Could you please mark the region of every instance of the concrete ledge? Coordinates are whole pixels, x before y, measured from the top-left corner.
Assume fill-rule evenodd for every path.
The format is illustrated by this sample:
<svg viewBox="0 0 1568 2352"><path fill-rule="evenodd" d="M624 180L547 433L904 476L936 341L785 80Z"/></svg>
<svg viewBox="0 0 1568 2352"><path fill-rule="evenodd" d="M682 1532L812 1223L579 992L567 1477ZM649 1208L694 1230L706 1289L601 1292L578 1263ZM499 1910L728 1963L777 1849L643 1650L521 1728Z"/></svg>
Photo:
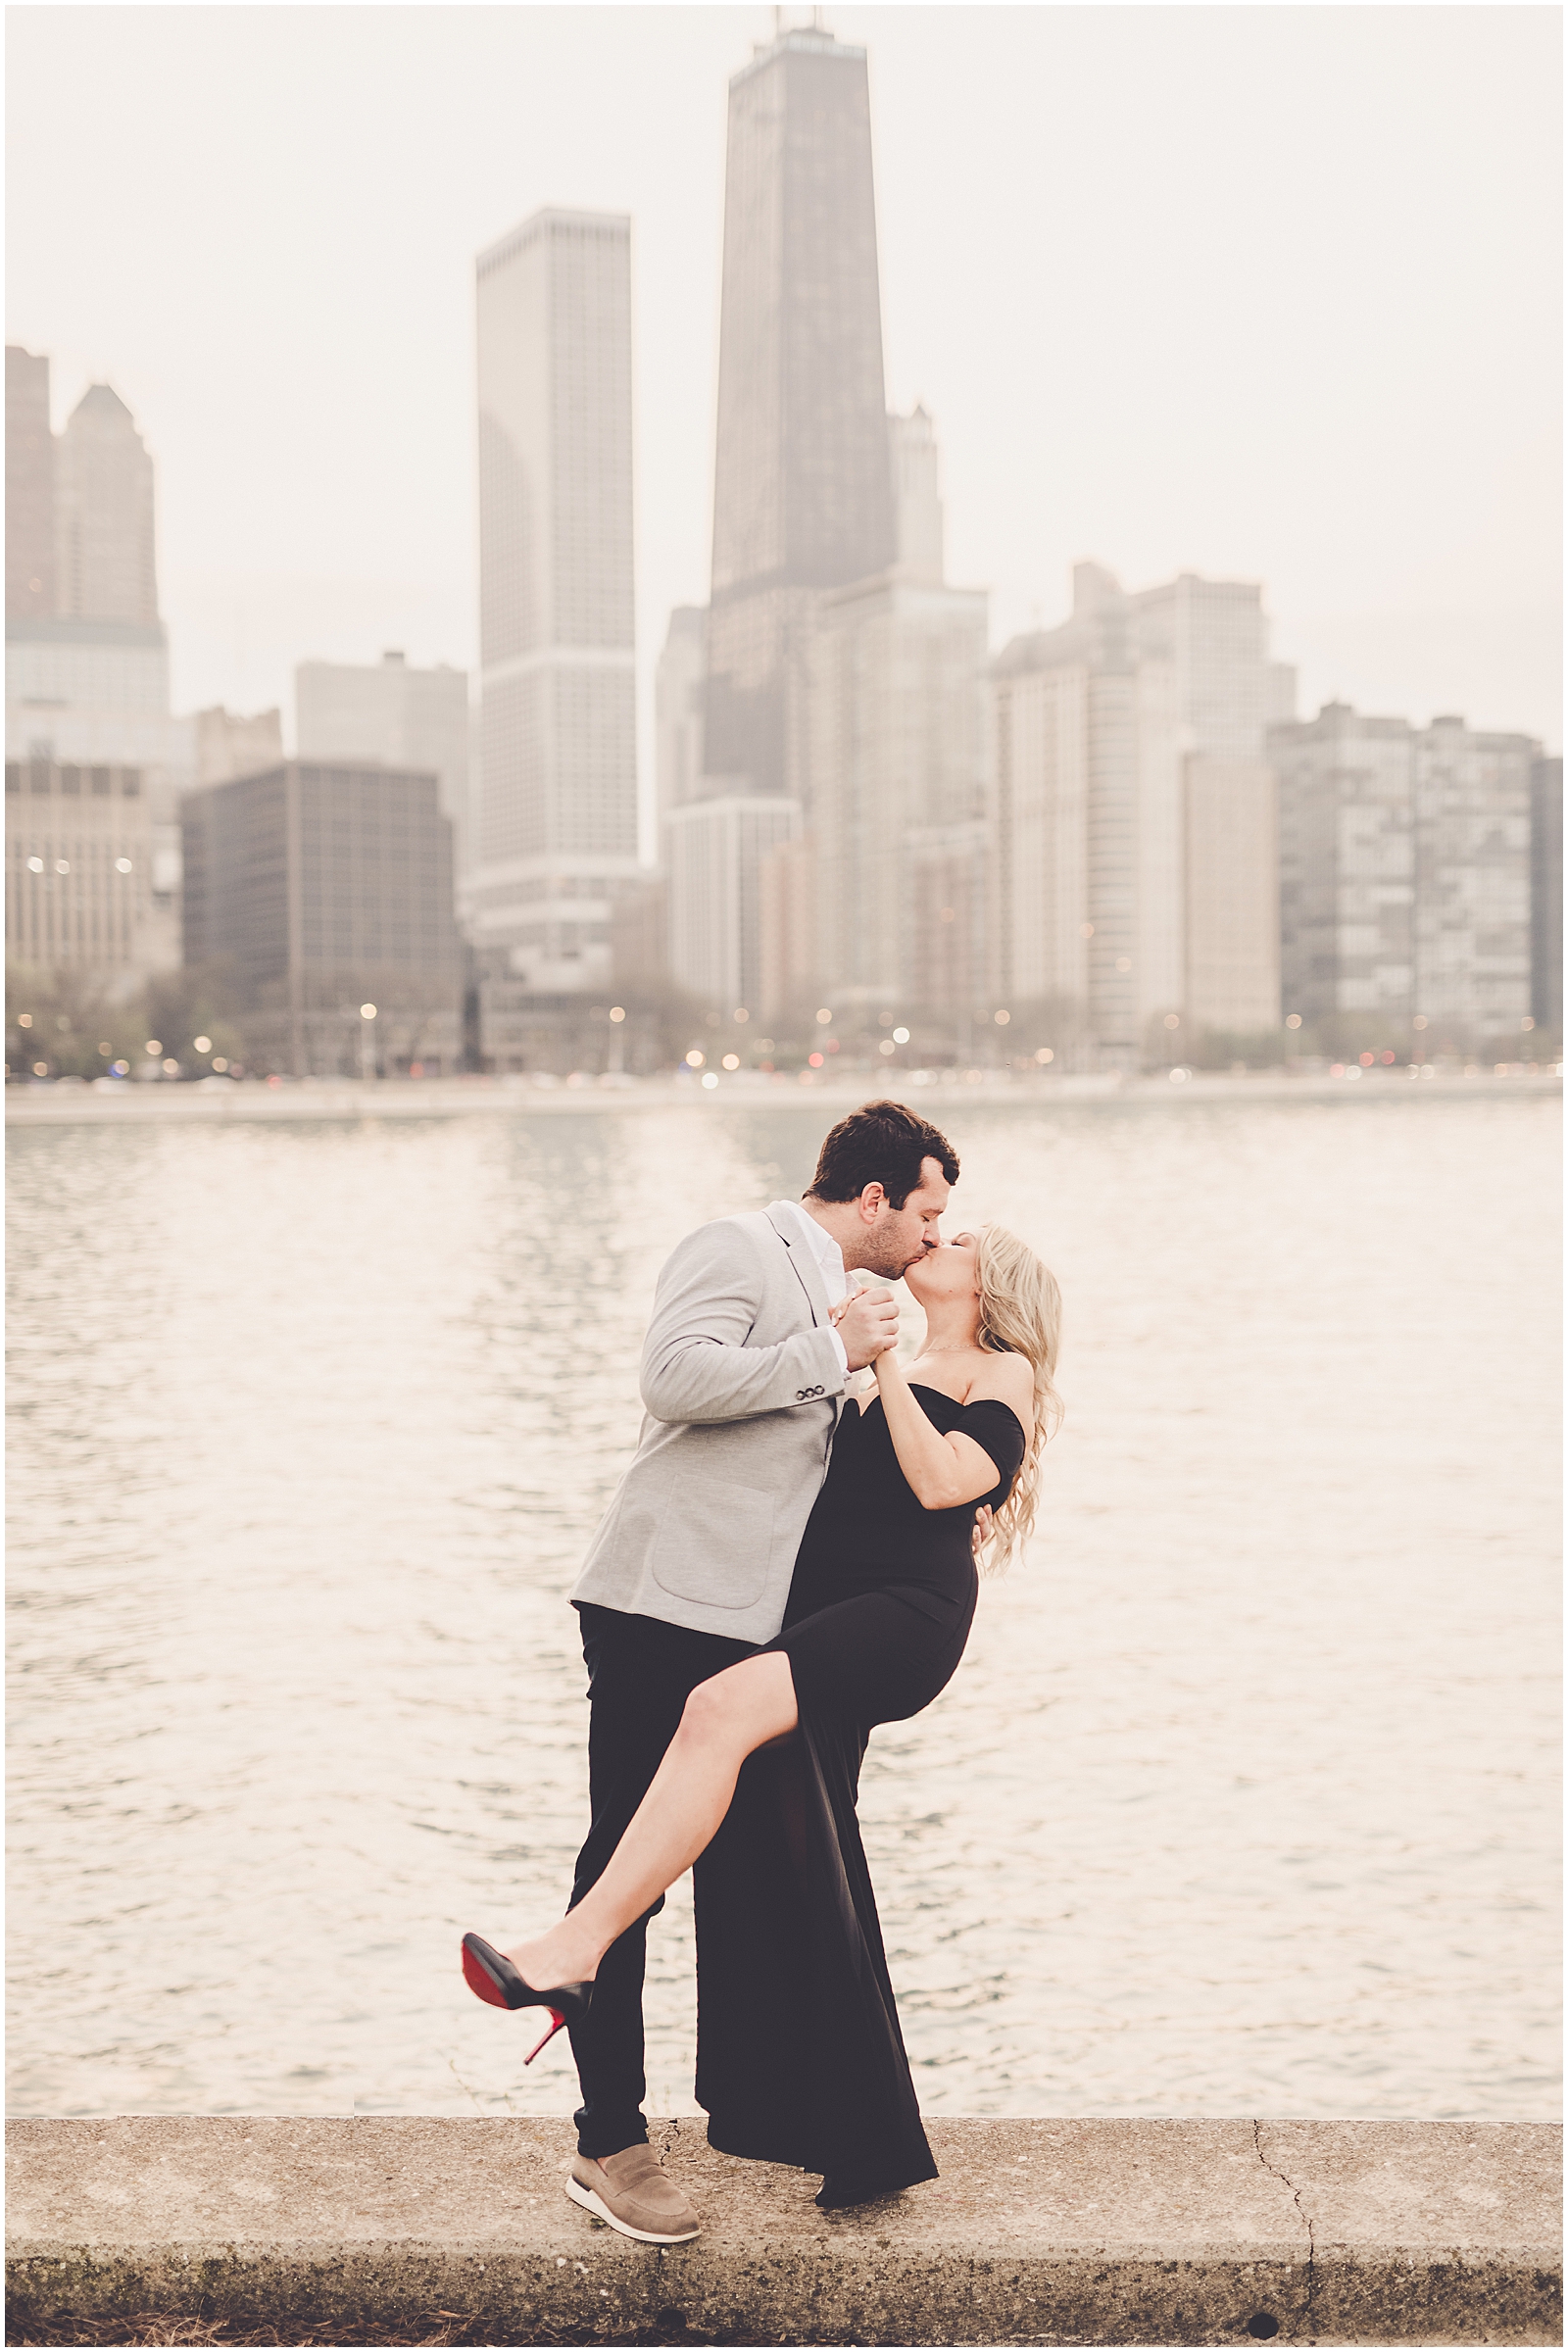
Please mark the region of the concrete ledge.
<svg viewBox="0 0 1568 2352"><path fill-rule="evenodd" d="M9 2341L112 2340L113 2327L151 2312L297 2342L313 2328L485 2344L689 2343L831 2345L1389 2343L1548 2344L1561 2341L1560 2130L1533 2124L935 2121L929 2126L942 2179L844 2216L816 2212L814 2177L714 2155L699 2119L656 2126L656 2141L704 2213L704 2234L687 2248L646 2248L599 2226L562 2194L572 2137L566 2120L121 2118L10 2125Z"/></svg>

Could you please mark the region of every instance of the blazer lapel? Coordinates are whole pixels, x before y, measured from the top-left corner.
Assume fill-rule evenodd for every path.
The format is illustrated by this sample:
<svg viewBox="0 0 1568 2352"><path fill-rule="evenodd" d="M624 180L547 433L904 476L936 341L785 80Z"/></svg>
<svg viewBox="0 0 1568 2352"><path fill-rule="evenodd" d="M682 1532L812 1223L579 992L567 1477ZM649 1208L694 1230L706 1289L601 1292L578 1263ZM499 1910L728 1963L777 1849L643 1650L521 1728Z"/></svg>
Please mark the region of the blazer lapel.
<svg viewBox="0 0 1568 2352"><path fill-rule="evenodd" d="M765 1212L788 1251L790 1264L806 1295L813 1325L824 1326L830 1322L829 1302L819 1268L813 1255L794 1228L793 1220L784 1204L774 1203Z"/></svg>

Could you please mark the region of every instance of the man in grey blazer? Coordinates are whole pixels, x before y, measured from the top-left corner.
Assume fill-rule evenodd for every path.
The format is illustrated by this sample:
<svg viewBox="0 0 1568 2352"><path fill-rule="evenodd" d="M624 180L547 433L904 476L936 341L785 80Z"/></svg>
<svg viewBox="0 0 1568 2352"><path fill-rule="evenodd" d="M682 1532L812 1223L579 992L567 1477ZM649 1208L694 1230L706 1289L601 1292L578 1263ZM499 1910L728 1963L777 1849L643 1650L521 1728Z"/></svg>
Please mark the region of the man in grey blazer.
<svg viewBox="0 0 1568 2352"><path fill-rule="evenodd" d="M848 1377L897 1341L898 1309L886 1289L848 1290L852 1270L895 1280L940 1239L939 1220L959 1165L942 1133L899 1102L864 1104L831 1130L806 1199L719 1219L686 1237L660 1272L639 1380L646 1412L635 1456L612 1500L573 1591L589 1675L591 1828L577 1864L571 1901L579 1901L600 1876L662 1760L692 1689L776 1636L782 1622L798 1546L824 1477ZM656 2242L678 2242L697 2233L698 2214L659 2165L647 2141L642 2006L646 1926L652 1911L613 1944L600 1967L590 2016L570 2034L583 2094L568 2194L620 2231ZM696 1876L718 1867L705 1854Z"/></svg>

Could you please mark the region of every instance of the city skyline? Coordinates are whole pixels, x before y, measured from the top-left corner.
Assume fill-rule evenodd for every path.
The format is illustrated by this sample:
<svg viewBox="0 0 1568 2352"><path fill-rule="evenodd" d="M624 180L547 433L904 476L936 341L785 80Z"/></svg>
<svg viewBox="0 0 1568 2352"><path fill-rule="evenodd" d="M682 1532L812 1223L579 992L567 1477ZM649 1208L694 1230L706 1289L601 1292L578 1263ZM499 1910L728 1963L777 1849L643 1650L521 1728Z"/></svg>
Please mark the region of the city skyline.
<svg viewBox="0 0 1568 2352"><path fill-rule="evenodd" d="M1301 664L1303 712L1332 696L1421 722L1446 710L1558 742L1549 618L1555 537L1551 499L1523 494L1554 461L1541 435L1553 410L1551 114L1539 47L1556 32L1525 12L1401 11L1399 24L1304 22L1298 12L1015 11L830 11L839 38L869 40L890 407L924 399L942 436L951 579L992 590L992 646L1059 616L1070 561L1095 557L1136 585L1182 570L1266 581L1280 653ZM433 203L412 254L416 290L439 288L429 346L380 421L358 409L354 369L313 412L313 473L353 421L369 436L364 462L305 519L294 488L263 467L274 514L260 518L251 487L211 471L222 436L244 426L272 360L220 416L189 413L206 377L164 298L127 306L124 288L146 287L118 221L100 256L87 236L95 164L48 222L14 205L11 338L56 354L57 427L90 372L109 376L148 439L164 485L160 567L175 659L175 705L278 701L296 662L372 662L397 642L418 662L473 663L475 599L459 569L474 508L471 424L449 426L447 382L467 368L470 255L544 197L633 209L643 800L652 798L652 675L670 604L706 600L725 80L771 28L768 11L594 12L618 37L596 53L598 115L566 105L576 167L548 125L529 146L556 186L529 186L515 160L482 153L455 183L478 233L454 255L453 212ZM1258 433L1235 428L1263 382L1240 328L1278 337L1283 290L1265 273L1231 319L1214 308L1239 228L1190 246L1178 274L1190 317L1152 294L1143 324L1178 332L1155 393L1105 373L1146 282L1125 237L1137 189L1116 188L1072 212L1069 253L988 311L972 361L959 316L1030 250L1027 220L996 209L1017 155L986 161L989 251L976 246L961 122L932 162L933 72L959 39L1004 135L1017 95L983 71L1011 57L1016 80L1042 97L1067 74L1083 116L1054 170L1101 123L1114 78L1143 122L1156 72L1213 85L1191 102L1233 166L1249 165L1247 238L1277 236L1279 269L1298 281L1300 336L1268 395L1279 468L1261 472ZM283 29L188 24L183 35L134 10L145 40L122 64L155 122L168 91L149 82L249 39L282 105L313 121L372 25L397 105L434 35L424 11L331 28L311 106L282 87L291 49ZM82 84L74 46L69 120L49 27L31 21L13 38L13 164L24 172L36 138L98 139L110 169L123 132L105 118L125 26L96 13L107 78ZM1300 150L1287 121L1278 170L1260 156L1260 120L1292 115L1275 82L1347 132L1341 187L1314 234L1284 184ZM319 319L322 290L308 270L280 289L278 271L298 233L288 199L243 279L257 318L275 338ZM557 12L507 12L516 90L571 77L581 35ZM1389 112L1372 156L1366 129L1396 86L1468 124L1465 154L1409 163L1410 132ZM358 529L380 432L438 424L393 514ZM656 186L631 136L629 78L651 72L684 148ZM502 35L462 9L443 19L446 66L432 95L434 147L453 134L453 74ZM1355 414L1335 387L1313 304L1330 292L1377 365L1358 372ZM1445 286L1469 332L1439 377L1415 303L1446 236ZM144 160L116 190L120 220L160 228L168 190ZM1216 200L1209 165L1159 188L1160 208L1195 230ZM1102 435L1071 428L1090 380L1135 461L1112 485ZM1386 279L1391 239L1427 206L1403 285ZM1271 67L1255 118L1234 111L1235 84L1250 61ZM1049 325L1065 340L1066 368L1043 346L1029 371L999 365ZM220 519L237 551L224 581L204 569ZM386 306L372 306L366 359L388 357ZM268 637L283 579L295 620L286 645ZM1038 446L1021 448L1012 424L1032 393ZM1383 270L1382 340L1366 341L1372 286ZM1171 154L1156 123L1142 201ZM1305 507L1329 470L1328 529ZM344 536L370 578L345 587ZM672 233L691 242L672 300ZM1011 465L1020 495L999 499L996 467ZM1125 133L1104 147L1109 164L1132 165ZM1122 267L1092 293L1096 254ZM1354 93L1334 95L1348 57L1358 68ZM119 256L123 288L105 283L106 256ZM220 328L232 288L210 287ZM985 365L993 380L977 408L972 377ZM1085 219L1109 207L1114 235ZM1446 450L1436 499L1435 436ZM910 147L924 142L923 192Z"/></svg>

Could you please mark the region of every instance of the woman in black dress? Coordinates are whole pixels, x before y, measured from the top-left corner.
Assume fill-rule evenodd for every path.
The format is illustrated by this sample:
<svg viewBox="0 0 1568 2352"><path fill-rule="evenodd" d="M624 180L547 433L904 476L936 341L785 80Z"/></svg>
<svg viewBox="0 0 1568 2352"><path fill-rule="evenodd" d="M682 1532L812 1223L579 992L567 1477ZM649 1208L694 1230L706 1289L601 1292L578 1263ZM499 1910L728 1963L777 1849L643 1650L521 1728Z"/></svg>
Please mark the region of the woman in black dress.
<svg viewBox="0 0 1568 2352"><path fill-rule="evenodd" d="M719 1904L702 1919L698 2088L715 2147L824 2173L821 2206L849 2205L936 2175L907 2066L855 1808L859 1769L871 1728L917 1714L947 1686L962 1655L978 1595L973 1535L977 1508L996 1514L987 1549L1004 1560L1033 1525L1041 1447L1054 1425L1060 1307L1055 1280L1024 1244L994 1226L931 1251L905 1276L928 1322L924 1350L906 1377L891 1349L875 1361L876 1397L847 1407L798 1558L782 1632L766 1648L697 1687L656 1779L604 1874L578 1905L546 1934L505 1955L475 1936L465 1937L465 1971L475 1990L506 2007L547 2006L556 2024L584 2015L602 1954L717 1836L727 1842Z"/></svg>

